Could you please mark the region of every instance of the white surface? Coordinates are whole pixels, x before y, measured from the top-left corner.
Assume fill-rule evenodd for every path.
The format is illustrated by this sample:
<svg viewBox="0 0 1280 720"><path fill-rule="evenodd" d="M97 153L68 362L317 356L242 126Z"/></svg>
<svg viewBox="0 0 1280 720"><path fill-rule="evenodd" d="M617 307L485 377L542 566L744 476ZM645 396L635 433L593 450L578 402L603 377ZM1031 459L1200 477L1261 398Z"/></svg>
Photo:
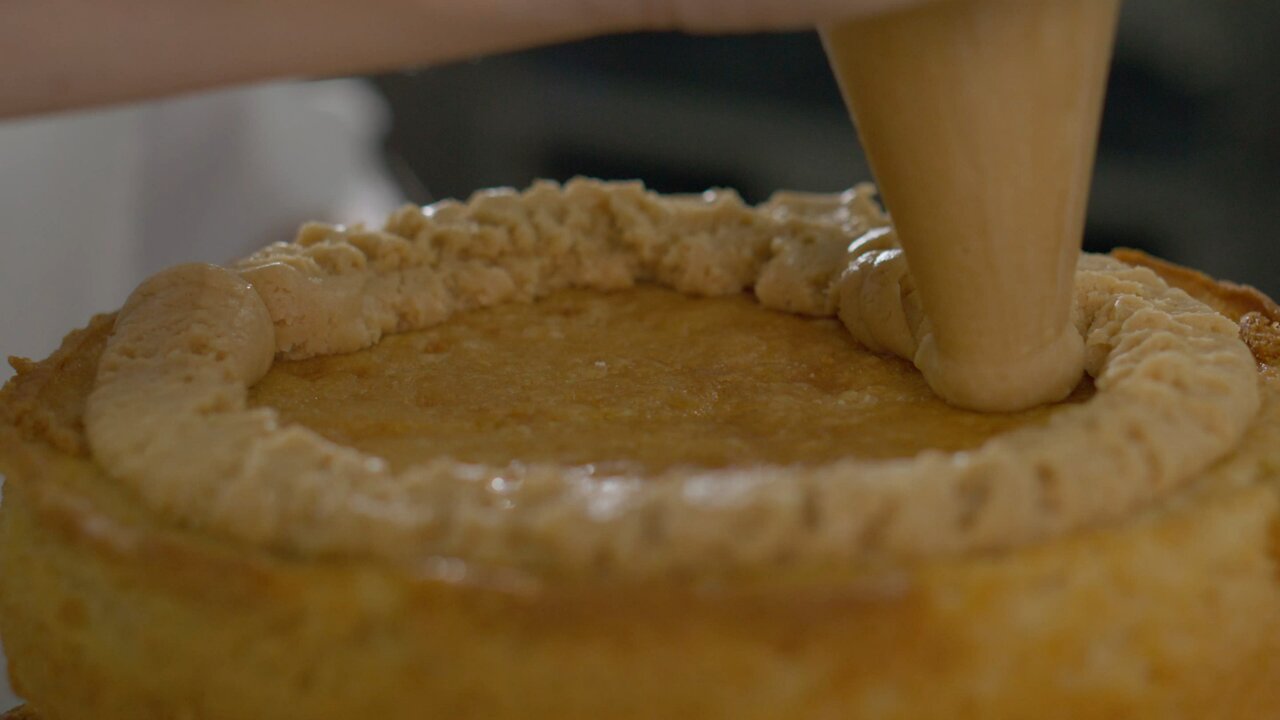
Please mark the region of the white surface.
<svg viewBox="0 0 1280 720"><path fill-rule="evenodd" d="M355 80L256 87L92 113L0 123L0 353L39 358L51 352L68 329L83 326L92 314L117 308L137 282L167 265L194 261L225 262L269 241L289 239L298 223L308 219L378 222L401 199L382 175L377 150L385 122L383 106L371 90ZM0 677L0 712L18 702ZM13 375L7 362L0 369L0 383Z"/></svg>

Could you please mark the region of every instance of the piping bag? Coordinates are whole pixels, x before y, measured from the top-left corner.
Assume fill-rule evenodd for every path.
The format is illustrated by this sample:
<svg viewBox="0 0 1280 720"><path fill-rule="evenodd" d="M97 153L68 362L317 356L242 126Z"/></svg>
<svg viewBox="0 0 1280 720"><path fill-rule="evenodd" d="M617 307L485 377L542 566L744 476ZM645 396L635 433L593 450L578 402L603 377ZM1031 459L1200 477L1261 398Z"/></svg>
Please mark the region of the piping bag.
<svg viewBox="0 0 1280 720"><path fill-rule="evenodd" d="M953 404L977 410L1010 411L1063 399L1081 381L1084 343L1071 322L1075 265L1081 248L1100 119L1119 10L1119 0L940 0L908 9L827 26L820 29L826 51L865 150L907 262L922 314L914 360L936 392Z"/></svg>

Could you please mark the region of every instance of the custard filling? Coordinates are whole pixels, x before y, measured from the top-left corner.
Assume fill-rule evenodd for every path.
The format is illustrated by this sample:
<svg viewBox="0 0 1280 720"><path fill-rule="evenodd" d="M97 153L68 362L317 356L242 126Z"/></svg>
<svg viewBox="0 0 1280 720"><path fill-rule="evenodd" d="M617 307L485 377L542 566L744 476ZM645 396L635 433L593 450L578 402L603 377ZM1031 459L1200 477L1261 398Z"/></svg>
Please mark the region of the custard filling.
<svg viewBox="0 0 1280 720"><path fill-rule="evenodd" d="M1008 415L964 411L939 400L909 362L865 351L834 319L806 318L766 309L747 295L694 299L650 284L610 293L566 289L534 304L509 304L467 313L425 330L385 337L377 345L357 353L278 362L250 391L250 405L274 408L284 422L301 424L338 443L384 458L397 470L438 458L496 466L517 462L568 465L653 474L682 466L710 469L764 465L815 465L850 457L870 460L912 457L923 450L965 451L1016 427L1041 423L1061 407L1046 406ZM1093 391L1085 382L1071 398L1084 401Z"/></svg>

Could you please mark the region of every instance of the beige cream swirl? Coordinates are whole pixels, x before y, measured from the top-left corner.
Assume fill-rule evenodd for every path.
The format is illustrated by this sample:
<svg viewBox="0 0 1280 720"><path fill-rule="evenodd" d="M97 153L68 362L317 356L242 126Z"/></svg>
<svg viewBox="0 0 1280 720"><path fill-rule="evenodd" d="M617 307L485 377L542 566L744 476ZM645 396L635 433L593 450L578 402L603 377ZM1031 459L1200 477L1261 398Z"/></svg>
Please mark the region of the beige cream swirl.
<svg viewBox="0 0 1280 720"><path fill-rule="evenodd" d="M990 411L1011 411L1064 398L1077 386L1083 373L1084 348L1077 330L1069 324L1046 346L1019 357L993 351L976 363L964 364L940 357L933 323L924 313L905 255L888 228L876 228L854 242L849 247L851 260L836 289L839 317L857 340L874 351L892 353L912 362L920 370L934 391L946 400L972 409ZM952 280L961 286L974 281L965 277Z"/></svg>
<svg viewBox="0 0 1280 720"><path fill-rule="evenodd" d="M534 299L563 286L614 289L645 280L703 296L753 290L770 307L821 316L845 309L842 298L894 287L910 295L909 283L882 231L888 225L864 188L839 196L782 195L754 209L727 192L670 200L633 185L576 181L563 187L544 182L523 193L502 192L395 214L382 231L308 225L295 243L271 246L232 270L203 266L178 267L143 283L120 313L88 403L86 430L96 461L155 510L180 523L283 551L375 556L401 561L443 556L536 569L647 574L766 566L783 558L849 562L886 554L901 558L1013 545L1121 515L1174 490L1233 448L1258 408L1259 394L1253 358L1231 322L1142 270L1102 257L1084 256L1077 275L1075 319L1099 393L1085 404L1056 413L1048 426L1015 430L965 454L930 452L902 461L843 461L812 469L761 467L709 472L673 471L660 478L600 477L556 465L489 468L438 461L393 474L381 460L329 442L305 428L281 426L271 411L245 409L246 389L263 374L270 359L359 350L387 333L428 326L471 307ZM849 325L879 347L900 351L902 334L872 332ZM881 308L909 330L917 321L900 301ZM869 265L860 290L851 280L859 263Z"/></svg>

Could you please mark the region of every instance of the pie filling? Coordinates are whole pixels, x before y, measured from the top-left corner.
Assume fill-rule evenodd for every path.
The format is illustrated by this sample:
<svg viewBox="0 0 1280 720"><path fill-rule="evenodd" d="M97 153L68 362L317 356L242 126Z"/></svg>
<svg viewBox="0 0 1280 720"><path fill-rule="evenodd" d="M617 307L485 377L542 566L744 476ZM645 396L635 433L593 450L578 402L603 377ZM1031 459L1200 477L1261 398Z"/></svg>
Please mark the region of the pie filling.
<svg viewBox="0 0 1280 720"><path fill-rule="evenodd" d="M389 336L365 351L278 363L250 391L249 404L274 408L284 422L300 424L333 441L384 459L397 471L438 458L501 467L515 462L586 466L613 473L658 474L679 466L712 469L766 465L819 465L849 458L872 460L911 457L925 450L968 451L995 436L1021 426L1041 424L1063 405L1007 414L984 414L957 409L937 398L911 363L864 350L835 319L807 318L766 309L748 295L697 299L649 284L610 293L566 289L534 304L514 303L466 313L429 329ZM1083 383L1070 400L1081 401L1092 395L1092 384Z"/></svg>

